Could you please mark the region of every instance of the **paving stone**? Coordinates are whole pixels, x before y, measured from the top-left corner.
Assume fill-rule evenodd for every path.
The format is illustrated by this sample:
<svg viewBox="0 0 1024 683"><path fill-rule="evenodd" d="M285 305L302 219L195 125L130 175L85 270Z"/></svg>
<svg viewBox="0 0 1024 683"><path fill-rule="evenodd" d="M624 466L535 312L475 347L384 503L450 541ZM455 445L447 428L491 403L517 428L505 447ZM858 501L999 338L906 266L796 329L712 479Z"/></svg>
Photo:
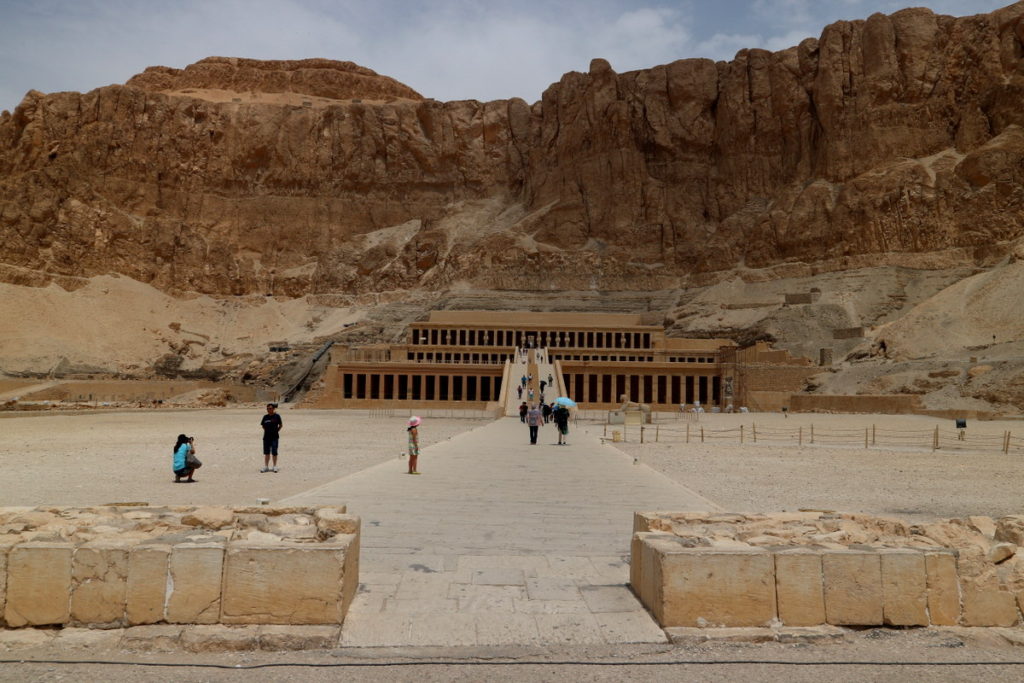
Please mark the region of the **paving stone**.
<svg viewBox="0 0 1024 683"><path fill-rule="evenodd" d="M478 645L538 645L542 643L534 615L524 614L507 614L481 613L475 615Z"/></svg>
<svg viewBox="0 0 1024 683"><path fill-rule="evenodd" d="M348 614L355 612L377 613L383 611L384 603L387 598L381 595L367 594L357 594L353 599L348 608Z"/></svg>
<svg viewBox="0 0 1024 683"><path fill-rule="evenodd" d="M573 614L534 614L541 641L547 644L593 644L605 642L601 629L594 615L588 612Z"/></svg>
<svg viewBox="0 0 1024 683"><path fill-rule="evenodd" d="M440 573L436 574L405 574L394 595L397 599L417 599L425 596L436 595L446 595L453 575L449 573Z"/></svg>
<svg viewBox="0 0 1024 683"><path fill-rule="evenodd" d="M595 613L616 612L633 612L644 609L641 604L627 587L620 585L614 586L584 586L579 589L590 611Z"/></svg>
<svg viewBox="0 0 1024 683"><path fill-rule="evenodd" d="M568 614L589 613L589 610L585 602L581 598L574 600L544 600L514 599L514 605L516 612L528 614Z"/></svg>
<svg viewBox="0 0 1024 683"><path fill-rule="evenodd" d="M459 612L480 612L511 613L515 611L515 600L526 598L526 589L519 586L498 586L463 584L452 584L449 588L448 596L457 600Z"/></svg>
<svg viewBox="0 0 1024 683"><path fill-rule="evenodd" d="M441 614L422 614L414 618L410 631L410 644L416 646L427 646L448 647L476 645L476 615L467 613Z"/></svg>
<svg viewBox="0 0 1024 683"><path fill-rule="evenodd" d="M526 589L530 600L558 600L562 601L583 599L575 580L568 578L534 578L526 580Z"/></svg>
<svg viewBox="0 0 1024 683"><path fill-rule="evenodd" d="M408 599L388 598L384 600L383 612L418 615L441 613L453 613L458 611L458 601L453 599L425 597L427 598Z"/></svg>
<svg viewBox="0 0 1024 683"><path fill-rule="evenodd" d="M54 631L45 629L27 628L17 629L0 629L0 650L17 650L48 646L54 638Z"/></svg>
<svg viewBox="0 0 1024 683"><path fill-rule="evenodd" d="M668 641L664 632L645 610L626 612L602 612L594 615L604 640L609 643L664 643Z"/></svg>
<svg viewBox="0 0 1024 683"><path fill-rule="evenodd" d="M410 630L414 617L408 614L382 613L378 614L351 613L347 616L342 628L341 645L347 647L391 647L411 645Z"/></svg>
<svg viewBox="0 0 1024 683"><path fill-rule="evenodd" d="M472 583L476 585L524 585L525 581L524 574L524 570L519 568L485 568L474 570L472 576Z"/></svg>
<svg viewBox="0 0 1024 683"><path fill-rule="evenodd" d="M811 643L843 640L849 631L840 627L823 624L818 626L808 627L783 627L776 629L777 639L780 643Z"/></svg>

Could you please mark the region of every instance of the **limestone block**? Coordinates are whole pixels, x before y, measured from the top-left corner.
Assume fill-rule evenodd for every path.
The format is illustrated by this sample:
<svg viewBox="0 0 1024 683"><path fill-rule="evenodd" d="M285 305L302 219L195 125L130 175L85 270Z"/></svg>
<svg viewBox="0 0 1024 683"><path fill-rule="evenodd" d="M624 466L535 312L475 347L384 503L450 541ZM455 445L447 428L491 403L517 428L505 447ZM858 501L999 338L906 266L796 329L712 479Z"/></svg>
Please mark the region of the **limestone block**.
<svg viewBox="0 0 1024 683"><path fill-rule="evenodd" d="M985 589L972 586L965 586L963 590L963 622L965 626L996 626L1007 627L1016 625L1018 621L1018 615L1015 595L1009 592L989 589Z"/></svg>
<svg viewBox="0 0 1024 683"><path fill-rule="evenodd" d="M339 626L329 625L304 625L300 626L284 625L264 625L259 627L259 645L262 650L293 650L330 649L338 646L341 630Z"/></svg>
<svg viewBox="0 0 1024 683"><path fill-rule="evenodd" d="M886 625L899 626L926 626L929 622L927 607L927 579L924 555L918 551L897 549L884 549L879 551L881 566L883 601L883 620Z"/></svg>
<svg viewBox="0 0 1024 683"><path fill-rule="evenodd" d="M70 609L70 617L73 624L114 627L124 625L129 551L128 545L122 543L107 541L90 543L75 550L72 563L72 579Z"/></svg>
<svg viewBox="0 0 1024 683"><path fill-rule="evenodd" d="M1001 563L1014 556L1017 550L1017 546L1012 543L995 543L990 549L987 555L988 560L995 564Z"/></svg>
<svg viewBox="0 0 1024 683"><path fill-rule="evenodd" d="M883 625L883 598L880 557L877 552L863 551L827 551L822 556L826 618L830 625L857 625L862 626Z"/></svg>
<svg viewBox="0 0 1024 683"><path fill-rule="evenodd" d="M4 609L6 600L7 572L8 555L10 548L17 544L21 540L17 536L13 536L6 538L0 536L0 627L5 625Z"/></svg>
<svg viewBox="0 0 1024 683"><path fill-rule="evenodd" d="M199 507L195 509L181 518L181 523L187 526L201 527L208 529L221 529L227 527L232 526L234 519L234 511L230 508L208 506L204 507Z"/></svg>
<svg viewBox="0 0 1024 683"><path fill-rule="evenodd" d="M927 590L927 602L930 621L932 625L947 626L956 626L960 620L960 591L955 554L948 552L926 552L925 559Z"/></svg>
<svg viewBox="0 0 1024 683"><path fill-rule="evenodd" d="M1019 546L1024 546L1024 516L1007 516L998 520L993 538L997 541L1009 542Z"/></svg>
<svg viewBox="0 0 1024 683"><path fill-rule="evenodd" d="M273 546L240 542L230 544L227 550L222 621L226 623L339 624L344 618L343 582L346 548L331 544L277 545Z"/></svg>
<svg viewBox="0 0 1024 683"><path fill-rule="evenodd" d="M219 620L221 604L221 583L224 555L223 545L216 543L185 543L173 546L169 562L169 594L166 607L166 621L173 623L189 623L204 624L215 623Z"/></svg>
<svg viewBox="0 0 1024 683"><path fill-rule="evenodd" d="M129 551L128 576L126 590L126 620L129 625L153 624L165 620L165 604L168 591L168 568L171 551L171 545L136 545Z"/></svg>
<svg viewBox="0 0 1024 683"><path fill-rule="evenodd" d="M642 532L635 534L641 543L639 588L634 589L643 604L661 624L664 617L664 587L662 569L662 565L665 553L679 550L679 545L669 540L673 536L661 533Z"/></svg>
<svg viewBox="0 0 1024 683"><path fill-rule="evenodd" d="M191 652L211 652L246 651L258 649L259 635L257 627L224 626L219 625L197 625L184 628L181 638L181 644L184 649Z"/></svg>
<svg viewBox="0 0 1024 683"><path fill-rule="evenodd" d="M996 523L992 518L985 516L969 516L967 519L969 527L990 538L994 538L996 531Z"/></svg>
<svg viewBox="0 0 1024 683"><path fill-rule="evenodd" d="M316 526L324 538L339 534L350 535L359 533L360 525L360 517L346 514L334 508L321 508L316 511L315 516Z"/></svg>
<svg viewBox="0 0 1024 683"><path fill-rule="evenodd" d="M764 626L776 618L776 600L773 555L763 550L742 551L688 550L665 553L662 560L663 602L663 626Z"/></svg>
<svg viewBox="0 0 1024 683"><path fill-rule="evenodd" d="M13 626L65 624L69 617L69 595L71 584L71 569L74 546L68 543L29 542L18 545L11 549L8 555L7 580L7 597L4 614L7 625Z"/></svg>
<svg viewBox="0 0 1024 683"><path fill-rule="evenodd" d="M345 561L343 572L342 601L342 618L346 614L358 591L359 585L359 563L361 551L361 535L357 533L352 535L336 535L331 543L341 544L345 549Z"/></svg>
<svg viewBox="0 0 1024 683"><path fill-rule="evenodd" d="M644 601L642 590L642 554L643 542L639 533L634 532L631 539L629 578L630 586L634 593L643 604ZM636 520L636 514L633 519Z"/></svg>
<svg viewBox="0 0 1024 683"><path fill-rule="evenodd" d="M775 569L778 615L783 624L790 626L814 626L826 623L823 587L821 554L813 551L800 550L782 552L775 555Z"/></svg>
<svg viewBox="0 0 1024 683"><path fill-rule="evenodd" d="M184 627L179 625L162 625L148 625L136 626L125 629L122 637L121 644L123 648L131 650L156 651L164 652L178 650L181 637Z"/></svg>

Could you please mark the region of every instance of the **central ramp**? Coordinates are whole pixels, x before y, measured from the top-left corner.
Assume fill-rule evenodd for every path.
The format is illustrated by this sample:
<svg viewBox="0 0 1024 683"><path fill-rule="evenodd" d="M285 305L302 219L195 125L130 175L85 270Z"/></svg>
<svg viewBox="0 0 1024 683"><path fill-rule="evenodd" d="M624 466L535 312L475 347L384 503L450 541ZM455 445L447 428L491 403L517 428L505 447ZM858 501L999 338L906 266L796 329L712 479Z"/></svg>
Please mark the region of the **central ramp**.
<svg viewBox="0 0 1024 683"><path fill-rule="evenodd" d="M567 446L558 446L554 424L542 426L538 445L530 446L527 427L516 418L506 417L422 451L419 461L420 476L405 474L406 461L398 458L281 501L285 504L347 505L350 513L363 517L359 591L343 627L343 646L429 646L664 642L664 635L628 589L628 558L634 510L716 510L714 504L605 444L595 434L573 429Z"/></svg>

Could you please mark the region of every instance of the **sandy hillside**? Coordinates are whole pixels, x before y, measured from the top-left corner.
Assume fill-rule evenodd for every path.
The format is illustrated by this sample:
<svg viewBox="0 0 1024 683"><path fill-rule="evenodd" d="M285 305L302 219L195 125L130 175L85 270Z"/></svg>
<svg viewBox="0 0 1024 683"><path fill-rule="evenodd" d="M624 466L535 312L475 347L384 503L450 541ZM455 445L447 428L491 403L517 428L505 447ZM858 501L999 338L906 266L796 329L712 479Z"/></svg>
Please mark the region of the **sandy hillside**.
<svg viewBox="0 0 1024 683"><path fill-rule="evenodd" d="M115 276L93 277L84 287L69 292L54 284L39 288L0 284L0 317L16 324L5 324L0 332L0 373L48 372L65 359L72 365L115 372L132 372L145 369L164 354L177 353L185 345L189 346L181 368L188 369L246 354L265 354L268 341L303 342L338 331L361 315L350 308L328 308L314 304L310 297L287 300L258 296L216 299L204 295L178 299L130 278Z"/></svg>

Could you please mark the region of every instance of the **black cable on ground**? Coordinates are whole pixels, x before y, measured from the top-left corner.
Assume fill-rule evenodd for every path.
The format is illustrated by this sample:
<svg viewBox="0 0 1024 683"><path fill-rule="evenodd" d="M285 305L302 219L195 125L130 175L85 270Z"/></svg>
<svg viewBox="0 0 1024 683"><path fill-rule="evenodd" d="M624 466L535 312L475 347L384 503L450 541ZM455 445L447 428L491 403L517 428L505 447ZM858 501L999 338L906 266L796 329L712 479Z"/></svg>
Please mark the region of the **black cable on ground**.
<svg viewBox="0 0 1024 683"><path fill-rule="evenodd" d="M1024 665L1024 661L958 661L948 662L835 660L821 661L789 661L746 659L740 660L682 660L660 661L591 661L569 660L547 661L539 660L477 661L443 660L414 660L359 662L328 662L322 663L278 662L259 664L229 664L174 662L139 662L107 660L0 659L0 664L57 664L155 667L176 668L202 668L232 670L251 670L267 668L343 668L347 667L370 668L421 666L605 666L613 667L697 665L763 665L786 666L904 666L927 667L964 666L1011 666Z"/></svg>

